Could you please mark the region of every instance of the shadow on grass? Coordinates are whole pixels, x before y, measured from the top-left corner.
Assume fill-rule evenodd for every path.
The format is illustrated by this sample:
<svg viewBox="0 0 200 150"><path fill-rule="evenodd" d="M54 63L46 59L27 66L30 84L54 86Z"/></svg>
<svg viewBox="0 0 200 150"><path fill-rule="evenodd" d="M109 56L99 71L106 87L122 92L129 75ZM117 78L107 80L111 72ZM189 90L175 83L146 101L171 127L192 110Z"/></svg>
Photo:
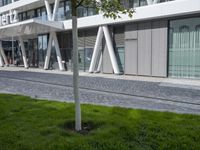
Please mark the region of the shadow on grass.
<svg viewBox="0 0 200 150"><path fill-rule="evenodd" d="M69 130L73 132L78 133L83 135L87 135L92 131L96 130L100 127L101 127L102 124L97 123L93 121L86 121L88 122L84 121L82 123L82 130L80 131L76 131L75 128L75 121L73 120L72 120L65 122L63 127L62 125L62 128L67 131L69 131Z"/></svg>

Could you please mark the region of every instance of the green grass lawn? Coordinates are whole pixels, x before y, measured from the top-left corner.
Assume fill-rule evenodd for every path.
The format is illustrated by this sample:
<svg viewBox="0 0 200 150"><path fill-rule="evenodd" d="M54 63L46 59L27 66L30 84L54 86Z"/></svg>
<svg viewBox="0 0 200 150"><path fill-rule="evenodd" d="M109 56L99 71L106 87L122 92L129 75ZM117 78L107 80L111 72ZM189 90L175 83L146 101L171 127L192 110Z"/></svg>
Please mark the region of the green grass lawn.
<svg viewBox="0 0 200 150"><path fill-rule="evenodd" d="M73 130L67 129L68 124L74 122L74 104L36 100L28 97L12 95L0 94L0 150L82 150L127 150L142 149L146 150L151 149L167 149L171 150L178 149L182 150L187 149L193 149L200 150L200 116L194 115L185 115L163 112L158 112L141 110L127 109L116 107L108 107L89 105L82 105L82 114L83 122L92 124L93 129L86 134L75 133Z"/></svg>

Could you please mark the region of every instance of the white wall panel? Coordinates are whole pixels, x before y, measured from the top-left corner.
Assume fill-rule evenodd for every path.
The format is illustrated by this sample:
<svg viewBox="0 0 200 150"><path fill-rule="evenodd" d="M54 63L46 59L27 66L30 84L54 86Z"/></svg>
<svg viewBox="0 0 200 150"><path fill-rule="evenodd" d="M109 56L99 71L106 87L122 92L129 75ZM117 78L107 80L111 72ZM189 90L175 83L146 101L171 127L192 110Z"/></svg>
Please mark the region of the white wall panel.
<svg viewBox="0 0 200 150"><path fill-rule="evenodd" d="M151 47L151 22L147 22L143 23L139 23L138 26L138 75L152 76L151 75L151 61L152 56Z"/></svg>
<svg viewBox="0 0 200 150"><path fill-rule="evenodd" d="M167 21L157 21L152 23L152 76L156 76L165 77L167 76Z"/></svg>

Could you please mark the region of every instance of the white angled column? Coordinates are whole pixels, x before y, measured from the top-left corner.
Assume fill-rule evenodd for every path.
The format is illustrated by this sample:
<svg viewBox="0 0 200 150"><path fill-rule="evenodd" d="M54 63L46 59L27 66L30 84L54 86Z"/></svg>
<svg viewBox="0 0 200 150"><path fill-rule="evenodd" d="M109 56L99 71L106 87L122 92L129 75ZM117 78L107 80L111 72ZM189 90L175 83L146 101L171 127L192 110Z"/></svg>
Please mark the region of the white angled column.
<svg viewBox="0 0 200 150"><path fill-rule="evenodd" d="M53 41L54 39L55 48L57 57L58 65L59 63L59 68L62 72L64 69L64 65L63 67L62 59L60 51L59 45L56 34L55 32L52 32L53 36Z"/></svg>
<svg viewBox="0 0 200 150"><path fill-rule="evenodd" d="M50 35L48 44L47 53L46 55L44 68L46 71L49 67L50 58L52 46L53 42L54 42L55 49L56 51L57 59L59 66L59 68L62 72L64 69L65 71L64 66L62 62L62 59L60 50L58 41L57 37L56 32L51 32ZM53 15L51 12L51 8L48 0L43 1L45 2L45 6L47 11L48 16L48 20L51 21L55 21L57 14L58 9L60 1L61 0L55 0L54 8L53 11Z"/></svg>
<svg viewBox="0 0 200 150"><path fill-rule="evenodd" d="M26 68L28 68L27 58L26 55L25 48L23 40L21 36L19 36L19 40L21 48L23 61L25 69Z"/></svg>
<svg viewBox="0 0 200 150"><path fill-rule="evenodd" d="M114 50L113 45L113 44L110 34L108 27L109 26L103 26L103 30L106 42L106 43L110 57L113 69L115 74L120 74L120 73L117 61Z"/></svg>
<svg viewBox="0 0 200 150"><path fill-rule="evenodd" d="M95 67L97 62L97 59L99 55L100 51L100 46L102 41L103 35L103 29L100 25L98 32L97 37L95 44L93 55L92 54L92 59L90 65L89 72L91 73L95 71Z"/></svg>
<svg viewBox="0 0 200 150"><path fill-rule="evenodd" d="M50 33L49 38L47 50L45 60L44 68L45 70L49 69L49 65L51 52L52 46L53 35L54 34Z"/></svg>
<svg viewBox="0 0 200 150"><path fill-rule="evenodd" d="M0 54L0 67L3 67L4 65L3 60Z"/></svg>
<svg viewBox="0 0 200 150"><path fill-rule="evenodd" d="M60 0L55 0L54 8L52 17L52 21L56 21L55 20L57 13L57 12L59 5Z"/></svg>
<svg viewBox="0 0 200 150"><path fill-rule="evenodd" d="M9 64L6 56L3 49L2 45L2 41L0 41L0 54L3 58L4 62L6 66L9 66Z"/></svg>
<svg viewBox="0 0 200 150"><path fill-rule="evenodd" d="M101 68L103 60L103 54L101 52L100 57L99 64L98 65L96 73L97 72L101 72Z"/></svg>
<svg viewBox="0 0 200 150"><path fill-rule="evenodd" d="M45 2L46 10L47 12L49 22L52 18L51 8L48 0L43 1Z"/></svg>

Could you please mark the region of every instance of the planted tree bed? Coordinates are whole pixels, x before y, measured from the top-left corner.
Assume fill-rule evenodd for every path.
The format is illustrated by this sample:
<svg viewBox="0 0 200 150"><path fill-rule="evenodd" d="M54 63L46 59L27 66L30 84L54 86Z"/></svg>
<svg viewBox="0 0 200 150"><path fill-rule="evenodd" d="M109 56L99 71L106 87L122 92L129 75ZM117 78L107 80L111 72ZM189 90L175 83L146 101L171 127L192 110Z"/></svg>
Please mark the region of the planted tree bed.
<svg viewBox="0 0 200 150"><path fill-rule="evenodd" d="M74 104L33 99L28 97L14 95L0 94L0 150L23 150L28 149L39 150L37 149L46 150L116 150L151 149L200 149L200 116L196 115L189 115L164 112L159 112L121 108L117 107L109 107L90 105L82 105L82 114L83 124L82 122L83 131L77 133L74 129Z"/></svg>

